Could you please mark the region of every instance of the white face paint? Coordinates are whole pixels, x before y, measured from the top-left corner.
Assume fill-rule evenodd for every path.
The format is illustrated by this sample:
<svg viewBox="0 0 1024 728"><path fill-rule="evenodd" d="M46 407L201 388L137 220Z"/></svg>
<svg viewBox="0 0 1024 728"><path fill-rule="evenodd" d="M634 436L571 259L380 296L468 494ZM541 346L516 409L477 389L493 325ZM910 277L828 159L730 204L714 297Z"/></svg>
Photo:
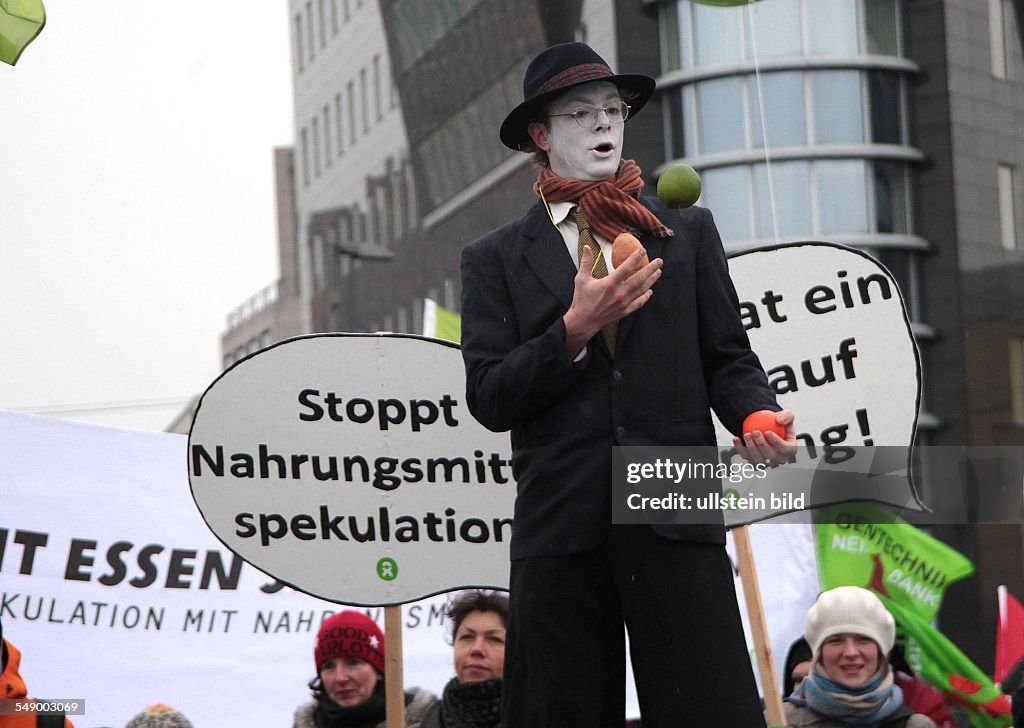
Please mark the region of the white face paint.
<svg viewBox="0 0 1024 728"><path fill-rule="evenodd" d="M623 123L612 124L605 113L599 113L596 120L591 116L582 127L570 116L550 116L547 127L538 123L531 124L529 130L534 142L548 153L551 170L563 178L589 181L599 181L613 177L619 166L623 136ZM620 99L617 87L609 82L598 81L581 85L568 91L553 102L547 112L552 115L570 113L582 107L601 108Z"/></svg>

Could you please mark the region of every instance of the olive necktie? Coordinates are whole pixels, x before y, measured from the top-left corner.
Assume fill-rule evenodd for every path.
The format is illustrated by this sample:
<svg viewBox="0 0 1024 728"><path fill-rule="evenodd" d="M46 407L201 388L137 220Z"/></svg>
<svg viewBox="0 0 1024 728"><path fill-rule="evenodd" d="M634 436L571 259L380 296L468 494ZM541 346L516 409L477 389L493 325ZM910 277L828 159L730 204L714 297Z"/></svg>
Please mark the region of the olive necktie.
<svg viewBox="0 0 1024 728"><path fill-rule="evenodd" d="M582 210L578 206L573 209L573 216L578 228L578 255L581 260L585 245L589 246L594 253L595 259L592 271L592 276L597 279L607 276L608 272L607 265L600 246L593 236L590 224ZM614 355L615 351L617 331L617 323L613 322L602 329L609 352Z"/></svg>

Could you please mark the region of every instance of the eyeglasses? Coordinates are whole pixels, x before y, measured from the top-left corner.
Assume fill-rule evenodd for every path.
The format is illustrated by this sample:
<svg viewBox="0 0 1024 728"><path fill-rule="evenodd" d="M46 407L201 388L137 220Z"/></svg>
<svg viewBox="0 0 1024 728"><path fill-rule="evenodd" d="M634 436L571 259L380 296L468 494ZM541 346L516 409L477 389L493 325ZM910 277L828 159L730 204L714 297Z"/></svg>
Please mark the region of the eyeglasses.
<svg viewBox="0 0 1024 728"><path fill-rule="evenodd" d="M549 117L555 117L564 116L572 118L579 126L585 128L598 122L600 116L600 112L604 112L610 123L615 124L622 124L629 115L630 106L623 102L615 102L603 107L581 106L570 112L558 114L548 114Z"/></svg>

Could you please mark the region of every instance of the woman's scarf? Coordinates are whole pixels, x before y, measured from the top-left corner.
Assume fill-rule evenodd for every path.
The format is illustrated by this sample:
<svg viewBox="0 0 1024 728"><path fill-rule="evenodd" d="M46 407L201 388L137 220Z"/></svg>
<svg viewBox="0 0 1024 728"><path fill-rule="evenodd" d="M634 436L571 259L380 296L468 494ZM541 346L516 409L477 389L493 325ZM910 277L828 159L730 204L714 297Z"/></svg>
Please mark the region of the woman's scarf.
<svg viewBox="0 0 1024 728"><path fill-rule="evenodd" d="M820 665L816 664L812 671L786 700L798 706L806 706L816 713L833 718L846 725L869 726L878 723L891 715L903 705L903 697L901 689L893 683L892 673L885 665L865 684L857 688L846 687L828 678Z"/></svg>
<svg viewBox="0 0 1024 728"><path fill-rule="evenodd" d="M452 678L445 686L442 696L442 707L443 723L446 728L495 728L500 723L500 704L502 680L498 678L472 683L460 683L457 678Z"/></svg>
<svg viewBox="0 0 1024 728"><path fill-rule="evenodd" d="M586 181L567 179L559 176L546 166L542 168L533 189L547 202L577 202L593 229L606 240L613 241L620 233L635 230L645 231L657 237L668 237L673 235L673 231L665 225L636 199L643 187L640 168L633 160L622 160L614 177L600 181Z"/></svg>
<svg viewBox="0 0 1024 728"><path fill-rule="evenodd" d="M314 714L314 719L318 728L374 728L386 720L386 710L384 688L384 680L379 680L375 689L368 700L360 705L349 707L340 706L328 697L326 690L318 699L318 707Z"/></svg>

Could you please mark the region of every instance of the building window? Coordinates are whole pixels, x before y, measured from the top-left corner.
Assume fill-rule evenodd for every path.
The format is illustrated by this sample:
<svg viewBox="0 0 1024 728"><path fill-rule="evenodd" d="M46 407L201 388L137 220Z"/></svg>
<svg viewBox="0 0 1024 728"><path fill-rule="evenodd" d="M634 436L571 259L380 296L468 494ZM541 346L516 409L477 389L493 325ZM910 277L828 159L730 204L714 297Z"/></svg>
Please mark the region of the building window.
<svg viewBox="0 0 1024 728"><path fill-rule="evenodd" d="M313 20L313 16L311 0L307 0L305 4L305 12L307 28L307 35L309 54L309 60L312 61L315 57L314 33Z"/></svg>
<svg viewBox="0 0 1024 728"><path fill-rule="evenodd" d="M1012 413L1013 421L1019 425L1024 425L1024 337L1010 337L1009 362Z"/></svg>
<svg viewBox="0 0 1024 728"><path fill-rule="evenodd" d="M702 82L698 87L701 143L701 152L705 154L735 150L745 148L742 82L739 77L729 77Z"/></svg>
<svg viewBox="0 0 1024 728"><path fill-rule="evenodd" d="M331 139L331 126L330 107L326 103L323 108L324 132L324 157L326 166L331 166L332 162Z"/></svg>
<svg viewBox="0 0 1024 728"><path fill-rule="evenodd" d="M330 11L331 19L332 35L336 35L339 31L339 27L337 13L337 0L330 0Z"/></svg>
<svg viewBox="0 0 1024 728"><path fill-rule="evenodd" d="M381 78L380 55L378 54L373 56L373 82L374 88L376 116L378 121L383 120L383 104L381 82Z"/></svg>
<svg viewBox="0 0 1024 728"><path fill-rule="evenodd" d="M310 166L307 129L303 128L300 133L300 141L302 160L302 166L303 182L306 187L310 184Z"/></svg>
<svg viewBox="0 0 1024 728"><path fill-rule="evenodd" d="M895 73L879 71L869 71L867 75L868 81L871 124L871 141L876 143L901 144L903 137L901 126L901 111L903 107L900 77Z"/></svg>
<svg viewBox="0 0 1024 728"><path fill-rule="evenodd" d="M344 15L343 18L346 22L350 19L351 15L350 0L343 0L343 11Z"/></svg>
<svg viewBox="0 0 1024 728"><path fill-rule="evenodd" d="M819 235L908 234L909 181L906 164L881 160L869 161L858 159L819 159L815 160L791 160L713 167L702 171L703 191L701 204L713 210L723 240L729 243L753 239L796 238Z"/></svg>
<svg viewBox="0 0 1024 728"><path fill-rule="evenodd" d="M995 77L1005 79L1007 75L1006 50L1005 5L1004 0L989 0L989 22L992 72Z"/></svg>
<svg viewBox="0 0 1024 728"><path fill-rule="evenodd" d="M669 2L659 5L659 29L661 36L660 48L662 52L661 65L663 72L671 72L680 68L679 52L673 52L673 49L679 49L680 45L679 6L675 3Z"/></svg>
<svg viewBox="0 0 1024 728"><path fill-rule="evenodd" d="M860 54L898 56L902 54L900 35L901 0L778 0L731 7L679 0L662 5L661 14L663 49L662 68L664 72L698 66L727 65L754 58L809 55L852 56ZM1008 10L1014 0L989 0L1002 3Z"/></svg>
<svg viewBox="0 0 1024 728"><path fill-rule="evenodd" d="M899 74L887 71L827 70L794 70L722 77L667 89L665 95L668 113L669 148L671 157L694 156L754 149L792 146L872 143L897 145L906 143L904 130L905 84Z"/></svg>
<svg viewBox="0 0 1024 728"><path fill-rule="evenodd" d="M360 83L360 96L363 128L363 132L366 133L370 130L370 119L368 99L367 68L363 67L360 71L359 79Z"/></svg>
<svg viewBox="0 0 1024 728"><path fill-rule="evenodd" d="M708 170L702 173L703 199L702 205L711 208L714 212L716 223L723 240L744 240L750 238L750 213L751 209L747 166L734 166Z"/></svg>
<svg viewBox="0 0 1024 728"><path fill-rule="evenodd" d="M868 220L866 162L862 160L818 160L815 164L815 184L817 195L817 209L819 217L818 229L824 234L855 234L868 232Z"/></svg>
<svg viewBox="0 0 1024 728"><path fill-rule="evenodd" d="M297 13L294 18L295 32L295 45L298 71L301 72L304 70L304 55L302 31L302 17L300 13Z"/></svg>
<svg viewBox="0 0 1024 728"><path fill-rule="evenodd" d="M820 71L811 73L815 144L856 144L864 141L863 114L863 104L861 92L861 74L856 71L839 70L835 71Z"/></svg>
<svg viewBox="0 0 1024 728"><path fill-rule="evenodd" d="M694 27L700 31L693 38L697 66L705 66L740 62L742 49L741 40L741 31L742 13L702 4L696 4L692 7L694 15Z"/></svg>
<svg viewBox="0 0 1024 728"><path fill-rule="evenodd" d="M808 161L797 161L775 162L770 165L758 163L753 166L757 237L773 237L777 229L778 235L794 237L807 234L811 230L810 179Z"/></svg>
<svg viewBox="0 0 1024 728"><path fill-rule="evenodd" d="M1009 165L999 164L997 170L997 175L999 210L1002 246L1009 251L1016 250L1018 246L1017 225L1015 202L1017 198L1016 191L1015 168Z"/></svg>
<svg viewBox="0 0 1024 728"><path fill-rule="evenodd" d="M795 145L805 145L807 141L804 78L804 74L798 71L761 74L760 85L763 95L759 91L759 85L756 78L751 78L751 116L753 120L751 132L754 146L759 148L766 146L764 136L767 135L767 146L772 147Z"/></svg>
<svg viewBox="0 0 1024 728"><path fill-rule="evenodd" d="M344 144L343 121L341 96L340 92L335 94L334 101L336 126L335 127L336 133L337 153L340 157L344 152Z"/></svg>
<svg viewBox="0 0 1024 728"><path fill-rule="evenodd" d="M327 42L326 31L326 23L325 0L318 0L318 18L319 32L320 46L325 47Z"/></svg>
<svg viewBox="0 0 1024 728"><path fill-rule="evenodd" d="M900 54L897 14L898 1L890 0L864 0L867 52L873 55L886 55L895 56Z"/></svg>
<svg viewBox="0 0 1024 728"><path fill-rule="evenodd" d="M801 26L801 0L773 0L772 2L752 5L748 26L746 52L747 58L770 56L800 55L802 51Z"/></svg>
<svg viewBox="0 0 1024 728"><path fill-rule="evenodd" d="M309 243L311 252L311 259L313 272L314 290L322 290L326 284L326 264L324 258L324 248L322 235L319 233L312 233Z"/></svg>
<svg viewBox="0 0 1024 728"><path fill-rule="evenodd" d="M320 176L321 172L320 142L319 125L318 117L314 116L311 124L312 146L312 152L314 167L314 173L316 177Z"/></svg>
<svg viewBox="0 0 1024 728"><path fill-rule="evenodd" d="M908 178L906 165L898 163L875 160L873 164L875 191L875 204L876 232L885 234L889 233L904 234L909 232L908 225L909 214L908 209Z"/></svg>
<svg viewBox="0 0 1024 728"><path fill-rule="evenodd" d="M825 3L818 0L811 0L806 3L807 23L808 55L852 56L858 54L858 25L857 0L831 0Z"/></svg>
<svg viewBox="0 0 1024 728"><path fill-rule="evenodd" d="M350 79L347 83L347 96L348 108L349 134L350 144L355 145L357 140L356 133L355 95L354 86L354 82Z"/></svg>

